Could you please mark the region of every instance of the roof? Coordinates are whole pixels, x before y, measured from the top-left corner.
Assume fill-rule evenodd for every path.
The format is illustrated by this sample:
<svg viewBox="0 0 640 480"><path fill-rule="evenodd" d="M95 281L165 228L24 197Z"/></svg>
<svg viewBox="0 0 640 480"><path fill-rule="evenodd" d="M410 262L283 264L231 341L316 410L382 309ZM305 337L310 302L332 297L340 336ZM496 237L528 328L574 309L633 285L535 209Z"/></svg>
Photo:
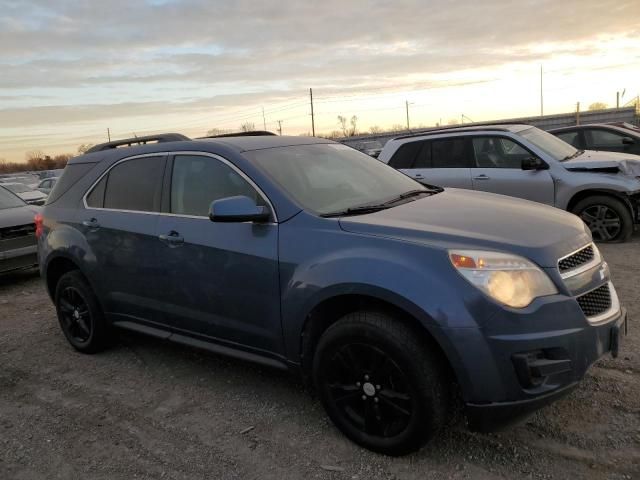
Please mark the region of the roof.
<svg viewBox="0 0 640 480"><path fill-rule="evenodd" d="M470 126L458 126L438 128L416 133L395 137L394 140L418 137L438 135L446 133L459 133L485 131L507 131L516 133L532 127L531 125L523 124L489 124L477 125L478 124Z"/></svg>
<svg viewBox="0 0 640 480"><path fill-rule="evenodd" d="M226 137L215 137L196 140L196 142L202 142L219 144L234 148L239 151L247 151L287 146L300 145L330 143L335 143L327 139L315 137L285 136L270 136L248 136Z"/></svg>

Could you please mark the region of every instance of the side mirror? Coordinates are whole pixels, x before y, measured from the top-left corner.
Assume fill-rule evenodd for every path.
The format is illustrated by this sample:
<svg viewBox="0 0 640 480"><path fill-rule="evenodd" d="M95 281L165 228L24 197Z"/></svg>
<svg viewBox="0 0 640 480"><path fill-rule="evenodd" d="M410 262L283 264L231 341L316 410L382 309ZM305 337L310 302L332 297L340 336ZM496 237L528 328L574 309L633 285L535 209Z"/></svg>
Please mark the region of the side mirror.
<svg viewBox="0 0 640 480"><path fill-rule="evenodd" d="M635 144L635 140L633 138L629 137L623 137L622 140L622 144L625 145L633 145Z"/></svg>
<svg viewBox="0 0 640 480"><path fill-rule="evenodd" d="M536 157L530 157L522 160L521 167L522 170L544 170L550 168L547 164L540 159Z"/></svg>
<svg viewBox="0 0 640 480"><path fill-rule="evenodd" d="M265 207L256 205L255 201L246 196L234 196L215 200L211 205L209 213L210 220L214 222L265 222L269 220L270 216L269 210Z"/></svg>

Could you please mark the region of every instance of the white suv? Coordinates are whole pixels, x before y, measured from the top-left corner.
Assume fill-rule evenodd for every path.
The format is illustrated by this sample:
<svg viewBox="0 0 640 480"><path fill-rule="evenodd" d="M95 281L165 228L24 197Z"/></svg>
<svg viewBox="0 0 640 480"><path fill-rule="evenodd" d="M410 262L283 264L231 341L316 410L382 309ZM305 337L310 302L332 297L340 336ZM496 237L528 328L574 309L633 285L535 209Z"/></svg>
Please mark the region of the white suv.
<svg viewBox="0 0 640 480"><path fill-rule="evenodd" d="M532 126L517 124L447 128L398 137L387 142L378 158L389 165L426 184L477 190L518 197L554 206L578 214L590 228L596 240L621 242L629 239L636 223L640 223L640 156L628 154L579 150L550 134Z"/></svg>

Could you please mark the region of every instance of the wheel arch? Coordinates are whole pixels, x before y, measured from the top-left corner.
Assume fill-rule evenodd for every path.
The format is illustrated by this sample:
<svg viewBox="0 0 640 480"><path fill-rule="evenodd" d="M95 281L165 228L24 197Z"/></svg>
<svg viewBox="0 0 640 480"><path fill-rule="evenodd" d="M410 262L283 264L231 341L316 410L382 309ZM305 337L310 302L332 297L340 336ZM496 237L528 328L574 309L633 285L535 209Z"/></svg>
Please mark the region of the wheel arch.
<svg viewBox="0 0 640 480"><path fill-rule="evenodd" d="M442 338L437 327L431 327L432 323L425 318L425 313L416 314L418 307L388 296L353 291L329 296L318 302L308 313L305 319L301 333L299 347L300 365L305 384L310 385L311 369L315 352L319 339L328 328L349 313L360 310L371 310L380 311L390 315L402 322L414 331L427 348L441 358L450 379L458 386L459 382L454 367L454 363L447 353L447 349L443 344Z"/></svg>
<svg viewBox="0 0 640 480"><path fill-rule="evenodd" d="M590 188L574 193L568 202L566 210L572 212L576 205L581 201L592 196L607 196L622 201L624 205L628 208L633 218L635 218L635 213L631 202L627 195L622 192L608 189Z"/></svg>
<svg viewBox="0 0 640 480"><path fill-rule="evenodd" d="M63 275L71 271L79 271L88 281L87 277L82 270L77 262L65 255L57 255L48 261L44 270L44 275L47 291L51 299L55 300L55 292L57 283Z"/></svg>

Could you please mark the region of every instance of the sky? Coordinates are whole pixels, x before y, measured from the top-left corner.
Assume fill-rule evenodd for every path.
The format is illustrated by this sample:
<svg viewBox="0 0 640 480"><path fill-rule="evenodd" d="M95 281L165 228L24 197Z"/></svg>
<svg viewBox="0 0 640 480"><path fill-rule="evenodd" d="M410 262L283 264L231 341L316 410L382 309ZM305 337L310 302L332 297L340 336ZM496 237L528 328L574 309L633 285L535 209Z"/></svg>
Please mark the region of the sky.
<svg viewBox="0 0 640 480"><path fill-rule="evenodd" d="M75 153L80 144L106 142L108 128L113 139L164 132L201 136L211 129L239 130L244 121L277 132L280 119L283 134L300 135L311 131L309 88L313 88L316 135L340 129L336 116L357 117L358 131L406 125L407 101L411 127L458 121L478 121L539 115L541 70L544 114L574 111L579 101L583 110L596 101L615 106L617 92L623 93L621 105L640 95L640 0L428 0L312 1L117 0L0 0L0 159L23 162L27 151L42 151L48 154Z"/></svg>

